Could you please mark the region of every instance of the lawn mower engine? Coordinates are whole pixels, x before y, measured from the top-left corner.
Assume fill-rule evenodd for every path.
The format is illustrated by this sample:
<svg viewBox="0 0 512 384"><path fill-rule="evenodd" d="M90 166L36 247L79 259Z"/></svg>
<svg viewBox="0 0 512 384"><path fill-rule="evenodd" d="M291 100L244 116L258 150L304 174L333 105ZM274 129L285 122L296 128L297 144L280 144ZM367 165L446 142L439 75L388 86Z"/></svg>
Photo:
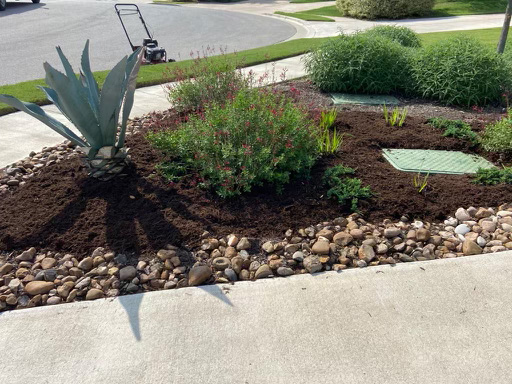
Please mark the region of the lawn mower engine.
<svg viewBox="0 0 512 384"><path fill-rule="evenodd" d="M136 4L120 3L114 4L114 7L133 52L137 50L140 46L134 44L128 33L123 18L129 16L134 15L138 17L148 37L143 39L142 45L145 49L142 64L153 64L169 62L174 62L175 60L171 59L167 60L167 54L165 49L158 46L158 41L154 39L137 5Z"/></svg>
<svg viewBox="0 0 512 384"><path fill-rule="evenodd" d="M158 63L167 62L167 54L165 49L161 47L158 47L158 41L150 38L144 38L143 41L143 45L146 49L145 50L144 57L143 59L145 63L143 64Z"/></svg>

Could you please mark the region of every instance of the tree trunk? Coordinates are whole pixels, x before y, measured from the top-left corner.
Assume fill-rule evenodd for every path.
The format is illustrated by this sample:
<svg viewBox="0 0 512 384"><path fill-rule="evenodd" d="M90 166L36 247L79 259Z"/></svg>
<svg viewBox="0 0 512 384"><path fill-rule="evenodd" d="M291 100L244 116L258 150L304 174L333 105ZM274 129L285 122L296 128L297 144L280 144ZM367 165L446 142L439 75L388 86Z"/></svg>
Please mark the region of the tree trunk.
<svg viewBox="0 0 512 384"><path fill-rule="evenodd" d="M501 54L504 52L505 47L509 29L511 21L512 13L512 0L509 0L508 3L504 22L500 38L498 45L497 52Z"/></svg>

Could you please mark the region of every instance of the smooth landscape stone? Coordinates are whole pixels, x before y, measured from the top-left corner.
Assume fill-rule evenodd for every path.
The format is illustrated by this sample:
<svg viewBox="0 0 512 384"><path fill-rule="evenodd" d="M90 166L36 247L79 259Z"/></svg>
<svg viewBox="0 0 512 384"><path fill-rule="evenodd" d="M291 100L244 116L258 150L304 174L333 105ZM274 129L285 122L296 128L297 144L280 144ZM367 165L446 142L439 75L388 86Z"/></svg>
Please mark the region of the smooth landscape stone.
<svg viewBox="0 0 512 384"><path fill-rule="evenodd" d="M191 269L189 273L188 280L188 284L191 286L196 286L201 284L208 280L211 276L212 275L212 271L210 267L203 265L199 265L201 266L196 266Z"/></svg>
<svg viewBox="0 0 512 384"><path fill-rule="evenodd" d="M43 294L47 293L55 287L55 285L53 282L39 281L32 281L27 284L24 288L25 292L26 292L30 295L34 296L39 294Z"/></svg>

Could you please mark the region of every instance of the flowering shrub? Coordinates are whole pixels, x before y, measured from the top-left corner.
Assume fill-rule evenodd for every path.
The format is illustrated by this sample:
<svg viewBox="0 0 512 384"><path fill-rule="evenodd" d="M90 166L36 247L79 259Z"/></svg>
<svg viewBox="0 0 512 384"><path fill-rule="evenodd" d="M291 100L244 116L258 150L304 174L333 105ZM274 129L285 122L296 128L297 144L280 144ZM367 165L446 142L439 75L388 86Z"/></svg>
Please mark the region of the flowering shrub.
<svg viewBox="0 0 512 384"><path fill-rule="evenodd" d="M231 98L241 89L248 88L251 82L251 78L244 76L241 70L237 68L241 65L237 60L229 57L221 49L221 55L210 57L215 54L215 50L208 47L202 55L197 54L189 68L185 69L175 67L172 69L168 69L164 76L175 79L175 83L169 83L164 86L167 93L167 98L177 111L182 112L196 111L204 108L207 104L214 103L224 103L226 99Z"/></svg>
<svg viewBox="0 0 512 384"><path fill-rule="evenodd" d="M206 110L190 117L188 122L180 125L177 130L150 134L149 138L151 142L169 156L169 162L162 165L165 175L172 179L178 176L174 171L178 170L183 174L184 169L198 173L204 186L213 188L220 197L232 197L251 190L252 186L270 183L281 189L294 173L307 173L317 157L315 133L316 129L307 117L307 112L294 105L291 99L273 90L253 88L241 90L224 104L212 103Z"/></svg>

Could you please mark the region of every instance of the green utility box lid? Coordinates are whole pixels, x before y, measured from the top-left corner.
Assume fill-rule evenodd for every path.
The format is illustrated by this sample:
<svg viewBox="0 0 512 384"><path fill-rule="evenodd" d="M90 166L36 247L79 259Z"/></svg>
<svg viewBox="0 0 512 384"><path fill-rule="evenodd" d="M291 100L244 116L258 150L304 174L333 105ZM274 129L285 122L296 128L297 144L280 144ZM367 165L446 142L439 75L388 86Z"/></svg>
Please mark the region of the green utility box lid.
<svg viewBox="0 0 512 384"><path fill-rule="evenodd" d="M489 169L495 167L492 163L481 157L476 155L470 155L462 152L454 151L430 150L402 149L383 149L383 155L395 168L406 172L440 174L461 174L476 173L479 168Z"/></svg>
<svg viewBox="0 0 512 384"><path fill-rule="evenodd" d="M335 105L342 104L352 104L375 105L399 105L399 100L393 96L385 95L371 95L357 94L335 93L331 93L331 97Z"/></svg>

